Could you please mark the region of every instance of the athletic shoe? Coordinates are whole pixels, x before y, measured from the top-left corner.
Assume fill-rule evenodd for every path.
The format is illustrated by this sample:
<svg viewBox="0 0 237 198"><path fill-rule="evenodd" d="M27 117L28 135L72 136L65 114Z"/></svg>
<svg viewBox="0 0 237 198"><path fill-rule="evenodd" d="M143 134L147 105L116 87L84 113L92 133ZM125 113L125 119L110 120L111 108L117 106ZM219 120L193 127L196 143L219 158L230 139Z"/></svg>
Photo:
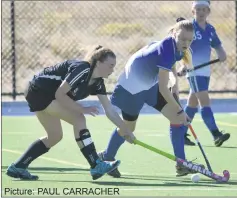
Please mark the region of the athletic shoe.
<svg viewBox="0 0 237 198"><path fill-rule="evenodd" d="M14 163L12 163L7 169L6 174L11 177L15 178L19 178L23 180L38 180L39 177L35 175L31 175L27 169L19 168L16 167Z"/></svg>
<svg viewBox="0 0 237 198"><path fill-rule="evenodd" d="M99 159L97 159L96 162L97 165L92 169L90 169L90 172L92 176L93 180L95 180L101 177L105 174L110 172L117 168L119 166L120 162L119 160L111 161L112 162L106 161L102 161Z"/></svg>
<svg viewBox="0 0 237 198"><path fill-rule="evenodd" d="M229 133L225 133L219 132L219 134L214 136L214 143L216 147L219 147L226 141L230 138L230 134Z"/></svg>
<svg viewBox="0 0 237 198"><path fill-rule="evenodd" d="M189 174L193 174L198 173L197 171L188 169L188 168L182 165L176 165L176 177L178 177L185 176ZM197 165L203 167L201 168L205 168L205 166L201 164L197 164Z"/></svg>
<svg viewBox="0 0 237 198"><path fill-rule="evenodd" d="M107 174L115 178L120 178L121 177L121 173L119 172L118 168L115 168L114 170L108 173ZM98 155L100 159L100 160L105 161L113 161L116 159L111 159L109 160L104 158L104 151L100 152L99 151Z"/></svg>
<svg viewBox="0 0 237 198"><path fill-rule="evenodd" d="M197 145L189 139L189 138L187 137L191 135L185 134L185 145L193 146Z"/></svg>

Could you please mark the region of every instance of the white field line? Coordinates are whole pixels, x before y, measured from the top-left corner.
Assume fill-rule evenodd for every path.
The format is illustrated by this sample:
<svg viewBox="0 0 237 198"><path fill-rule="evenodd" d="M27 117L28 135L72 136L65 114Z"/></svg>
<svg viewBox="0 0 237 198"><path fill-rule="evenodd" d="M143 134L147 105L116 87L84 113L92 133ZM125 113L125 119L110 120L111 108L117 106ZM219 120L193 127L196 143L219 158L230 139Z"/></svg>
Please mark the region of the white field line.
<svg viewBox="0 0 237 198"><path fill-rule="evenodd" d="M46 157L42 156L38 158L43 159L48 161L55 162L61 164L69 165L78 167L83 168L88 168L88 166L81 164L74 163L62 160L52 158L48 157ZM14 150L6 149L5 149L3 147L2 151L15 154L21 155L24 153L22 152Z"/></svg>
<svg viewBox="0 0 237 198"><path fill-rule="evenodd" d="M237 128L237 124L235 124L224 122L217 121L215 122L219 125L226 126L233 127ZM204 121L200 119L196 119L196 121L194 118L194 123L195 121L198 122L202 122Z"/></svg>

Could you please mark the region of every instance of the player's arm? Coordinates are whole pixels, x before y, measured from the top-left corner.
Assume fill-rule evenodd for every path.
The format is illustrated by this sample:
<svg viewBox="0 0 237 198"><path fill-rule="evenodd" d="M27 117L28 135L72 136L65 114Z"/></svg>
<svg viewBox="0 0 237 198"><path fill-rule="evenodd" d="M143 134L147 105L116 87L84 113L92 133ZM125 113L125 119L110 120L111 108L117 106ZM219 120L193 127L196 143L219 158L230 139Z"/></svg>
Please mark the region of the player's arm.
<svg viewBox="0 0 237 198"><path fill-rule="evenodd" d="M172 85L171 90L171 91L174 95L175 93L176 95L179 99L179 92L178 79L177 75L176 64L172 67L172 72L169 77Z"/></svg>
<svg viewBox="0 0 237 198"><path fill-rule="evenodd" d="M191 49L189 49L184 52L184 56L180 62L181 66L178 71L177 74L179 76L185 76L187 73L187 69L193 69L192 58L192 54Z"/></svg>
<svg viewBox="0 0 237 198"><path fill-rule="evenodd" d="M159 90L160 92L167 102L168 103L173 107L174 112L178 112L182 111L181 107L179 105L176 101L169 89L168 86L169 81L170 73L172 73L172 68L176 61L175 60L175 50L173 46L173 41L171 42L170 40L164 42L160 45L158 46L157 50L159 58L159 62L158 62L157 66L159 69L158 77L159 81L158 80Z"/></svg>
<svg viewBox="0 0 237 198"><path fill-rule="evenodd" d="M215 48L215 50L220 61L224 62L226 59L227 58L226 53L223 47L221 46L223 45L219 45L219 46Z"/></svg>
<svg viewBox="0 0 237 198"><path fill-rule="evenodd" d="M98 98L103 107L105 113L109 120L110 120L118 127L123 130L126 130L127 128L125 124L119 115L115 110L108 98L107 95L97 95Z"/></svg>
<svg viewBox="0 0 237 198"><path fill-rule="evenodd" d="M226 53L218 36L214 27L212 27L212 38L211 45L215 50L220 61L222 61L222 62L226 60L227 56L226 57Z"/></svg>
<svg viewBox="0 0 237 198"><path fill-rule="evenodd" d="M178 113L179 112L183 110L181 108L174 98L172 94L169 90L168 88L169 74L169 70L164 69L160 68L159 71L158 77L159 81L159 90L162 95L168 103L169 103L173 106L173 110Z"/></svg>
<svg viewBox="0 0 237 198"><path fill-rule="evenodd" d="M78 86L79 83L84 74L86 74L89 70L90 69L85 69L81 70L79 67L78 69L76 69L67 75L67 76L56 91L55 95L55 99L63 106L73 112L86 113L93 115L98 114L98 110L94 107L84 107L77 103L68 96L67 94L73 87Z"/></svg>
<svg viewBox="0 0 237 198"><path fill-rule="evenodd" d="M83 113L83 107L79 104L72 100L67 94L71 89L72 88L66 80L65 79L57 90L55 94L55 99L63 106L71 111L76 111L78 112Z"/></svg>
<svg viewBox="0 0 237 198"><path fill-rule="evenodd" d="M98 98L102 105L106 115L110 121L116 125L117 127L121 129L121 131L127 133L125 134L123 134L127 140L131 143L132 143L135 138L135 137L132 132L128 131L128 129L126 125L114 108L108 98L107 95L97 95ZM129 136L129 139L126 138L127 134Z"/></svg>
<svg viewBox="0 0 237 198"><path fill-rule="evenodd" d="M176 80L176 83L178 79L177 76L176 64L172 67L172 71L174 76Z"/></svg>

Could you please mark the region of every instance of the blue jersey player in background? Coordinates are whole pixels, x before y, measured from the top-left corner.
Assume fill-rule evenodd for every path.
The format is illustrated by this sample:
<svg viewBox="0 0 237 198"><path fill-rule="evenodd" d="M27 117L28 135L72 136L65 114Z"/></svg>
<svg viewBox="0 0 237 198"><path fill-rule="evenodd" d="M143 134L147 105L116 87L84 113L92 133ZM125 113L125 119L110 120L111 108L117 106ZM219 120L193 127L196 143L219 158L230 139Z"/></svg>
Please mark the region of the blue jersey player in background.
<svg viewBox="0 0 237 198"><path fill-rule="evenodd" d="M189 48L193 38L193 23L187 20L176 23L169 36L161 41L159 42L154 42L146 46L131 56L126 65L124 71L120 76L117 84L111 98L111 102L121 110L123 119L132 132L135 130L136 122L138 118L140 111L145 103L159 111L170 121L170 135L175 155L180 158L185 159L184 144L185 125L188 125L188 118L186 114L179 105L168 88L169 74L172 70L175 74L175 69L174 64L182 59L187 60L185 64L191 64L190 61L191 55L189 52ZM116 128L113 133L106 149L102 152L98 154L102 160L114 160L118 150L125 140L121 135L121 129ZM176 166L177 176L189 175L190 171L184 167ZM121 173L116 169L108 174L114 177L121 177Z"/></svg>
<svg viewBox="0 0 237 198"><path fill-rule="evenodd" d="M198 111L198 103L201 107L201 115L204 122L211 133L213 137L215 146L220 147L224 141L229 140L230 134L226 133L222 133L217 126L215 120L212 110L210 106L210 99L208 94L208 90L211 72L210 66L209 66L196 70L187 74L187 78L189 82L190 86L190 91L188 101L186 106L185 111L192 120ZM210 61L211 52L211 48L214 48L218 57L222 61L226 61L226 54L223 48L220 40L216 32L214 27L206 21L208 16L210 13L210 1L194 1L192 7L192 11L194 18L193 22L194 30L194 39L191 45L193 65L196 66ZM186 133L185 142L186 145L196 145L187 137L187 133ZM189 129L186 126L186 131Z"/></svg>

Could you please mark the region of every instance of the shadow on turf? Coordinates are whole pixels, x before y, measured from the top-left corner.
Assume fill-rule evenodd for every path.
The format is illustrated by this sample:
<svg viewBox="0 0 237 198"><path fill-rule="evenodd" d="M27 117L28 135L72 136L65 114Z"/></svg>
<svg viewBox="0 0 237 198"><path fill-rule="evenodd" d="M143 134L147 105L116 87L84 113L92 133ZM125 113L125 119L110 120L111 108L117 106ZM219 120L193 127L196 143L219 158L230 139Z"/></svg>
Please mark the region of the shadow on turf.
<svg viewBox="0 0 237 198"><path fill-rule="evenodd" d="M84 180L53 180L43 179L43 177L40 177L40 179L35 181L30 180L32 181L30 182L50 182L69 183L91 183L99 185L119 186L196 186L215 187L226 187L223 185L237 185L237 181L230 181L227 183L221 183L219 184L214 181L210 180L205 180L203 179L197 183L192 183L190 180L186 179L174 180L176 179L157 179L157 181L161 182L162 180L163 184L155 183L151 184L143 183L138 183L130 182L118 181L121 179L115 179L118 180L114 182L112 181L102 181L96 180L98 181ZM13 179L13 181L22 182L28 182L28 180ZM133 180L135 179L137 178L133 178ZM124 179L126 178L121 178Z"/></svg>
<svg viewBox="0 0 237 198"><path fill-rule="evenodd" d="M50 182L51 182L76 183L90 183L99 185L114 186L151 186L149 187L153 186L157 187L162 186L196 186L215 187L223 187L214 183L213 184L209 182L209 183L206 182L192 183L190 180L187 184L187 181L178 181L176 180L170 181L160 180L164 182L162 183L155 183L151 184L145 183L136 183L132 182L116 181L117 182L109 181L80 181L72 180L74 181L68 180L46 180L42 179L37 181ZM181 182L185 182L186 183L183 183ZM20 181L22 180L17 180ZM117 180L119 180L118 178Z"/></svg>
<svg viewBox="0 0 237 198"><path fill-rule="evenodd" d="M191 182L191 179L188 177L174 177L174 178L162 176L155 176L156 177L154 178L153 178L154 176L142 175L137 176L131 175L130 177L126 175L127 176L121 176L122 179L128 179L135 180L133 179L146 180L152 180L156 181L154 180L168 181L185 182ZM208 179L201 178L201 180L197 183L201 184L199 183L206 184L214 184L217 182L213 180L206 178ZM232 180L228 181L228 183L220 183L222 184L233 185L237 185L237 181L236 180L230 181ZM150 178L151 176L152 178ZM175 178L177 179L174 179Z"/></svg>
<svg viewBox="0 0 237 198"><path fill-rule="evenodd" d="M183 186L187 187L188 186L192 187L190 186L216 187L218 188L225 187L224 184L211 183L211 181L207 182L199 181L201 182L195 183L190 182L192 181L187 182L186 180L182 181L183 180L177 181L178 180L168 181L163 180L162 179L163 183L152 183L154 184L147 183L143 183L125 182L120 181L122 182L116 181L118 182L106 181L93 181L83 180L79 181L73 180L74 181L68 180L54 180L40 179L36 181L32 181L32 180L29 182L49 182L52 183L52 182L63 183L90 183L99 185L114 186L147 186L151 187L172 186L176 187L180 186L182 187ZM13 181L18 182L28 182L30 180L25 180L13 179ZM235 182L229 182L225 185L237 185L237 181Z"/></svg>
<svg viewBox="0 0 237 198"><path fill-rule="evenodd" d="M98 181L94 181L90 183L101 185L118 186L147 186L151 187L152 186L156 187L163 186L186 186L184 187L191 186L197 186L214 187L222 187L217 185L212 185L205 183L200 183L202 182L196 183L191 183L191 180L189 185L189 183L177 183L180 182L176 180L172 182L168 182L164 180L162 181L165 183L154 183L150 184L146 183L141 183L125 182L115 182L107 181L109 182L104 181L102 182Z"/></svg>
<svg viewBox="0 0 237 198"><path fill-rule="evenodd" d="M220 185L216 184L214 180L208 179L203 179L203 178L197 183L192 183L190 179L186 177L178 178L177 177L171 178L173 177L143 175L130 175L132 176L125 175L127 176L123 176L120 178L113 178L109 177L113 180L118 180L115 182L111 181L105 182L107 181L100 182L99 180L97 181L92 181L86 180L88 181L76 180L48 180L43 179L43 176L40 176L40 178L38 181L50 182L54 182L73 183L71 182L80 183L86 183L84 182L94 183L100 185L108 185L129 186L200 186L221 187ZM53 169L54 170L61 170L57 173L58 172L47 172L48 175L49 174L64 174L62 171L78 171L74 173L71 174L86 174L89 176L89 171L87 169L71 168L51 168L45 167L41 168L35 167L31 169L38 170L44 170L49 171ZM151 184L137 183L118 181L122 179L135 180L151 180L159 182L164 182L164 184ZM223 185L237 185L237 181L230 181L227 183L220 183ZM15 181L21 181L23 182L27 180L12 179ZM86 171L88 171L87 173L84 172L80 172L81 170ZM65 174L69 174L71 173L66 172ZM6 172L3 169L2 172ZM42 171L42 173L46 173ZM189 184L186 183L191 183Z"/></svg>
<svg viewBox="0 0 237 198"><path fill-rule="evenodd" d="M153 186L173 186L171 185L178 186L185 186L187 183L184 184L170 183L169 182L189 182L192 184L188 184L189 185L191 186L203 184L205 186L219 187L221 186L209 185L207 184L216 184L210 179L202 179L197 184L191 183L191 182L189 178L185 177L181 178L174 177L174 178L168 176L152 175L131 175L127 174L116 180L125 179L132 180L136 179L141 180L148 180L159 181L168 182L168 183L164 184L160 184L154 185ZM76 168L67 168L47 167L33 167L29 168L29 170L34 172L48 174L64 174L63 171L66 174L89 174L89 170L90 169ZM141 184L143 183L137 184L129 182L107 182L93 181L90 183L95 183L99 185L108 185L129 186L129 185L136 186L151 186L153 185L148 184ZM66 180L46 180L42 179L37 181L41 181L68 182L91 182L89 181L78 181L72 180L74 181ZM237 185L237 181L230 181L226 184L229 185ZM2 172L6 172L7 166L2 166ZM17 181L25 181L23 180L14 180ZM73 171L73 173L69 173L69 171ZM88 173L84 173L85 171L88 172ZM111 178L114 179L116 178Z"/></svg>
<svg viewBox="0 0 237 198"><path fill-rule="evenodd" d="M53 173L54 174L64 174L65 171L65 174L78 174L78 172L83 171L88 171L91 169L81 168L66 168L50 167L31 167L30 166L29 171L40 173L49 174ZM8 167L6 166L2 166L2 172L6 172L5 171ZM73 173L70 173L70 171L73 171Z"/></svg>
<svg viewBox="0 0 237 198"><path fill-rule="evenodd" d="M231 146L222 146L219 148L224 148L237 149L237 147ZM216 148L217 148L219 147L207 145L203 145L203 147Z"/></svg>

